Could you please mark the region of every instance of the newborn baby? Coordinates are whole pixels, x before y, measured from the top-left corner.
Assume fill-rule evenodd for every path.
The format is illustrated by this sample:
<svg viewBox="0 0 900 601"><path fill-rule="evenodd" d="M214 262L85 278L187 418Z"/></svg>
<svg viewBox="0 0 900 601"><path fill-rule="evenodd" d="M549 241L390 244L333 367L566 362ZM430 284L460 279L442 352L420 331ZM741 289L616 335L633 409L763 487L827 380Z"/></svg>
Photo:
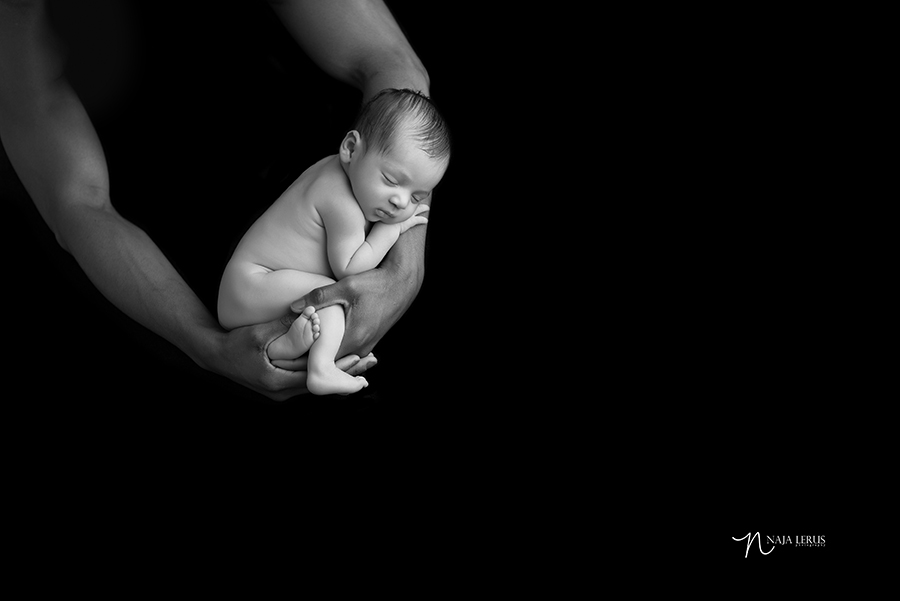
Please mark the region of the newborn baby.
<svg viewBox="0 0 900 601"><path fill-rule="evenodd" d="M428 198L447 170L450 152L449 133L441 116L427 97L415 91L390 89L381 92L364 105L353 129L343 139L338 154L324 158L302 173L244 235L225 269L219 289L218 316L222 327L229 329L270 321L288 313L290 304L316 288L376 267L405 230L428 221L422 214L430 208L421 202ZM292 360L309 351L307 388L314 394L350 394L368 385L364 377L348 375L334 365L344 332L344 309L338 304L319 310L307 306L287 333L271 342L267 350L270 360Z"/></svg>

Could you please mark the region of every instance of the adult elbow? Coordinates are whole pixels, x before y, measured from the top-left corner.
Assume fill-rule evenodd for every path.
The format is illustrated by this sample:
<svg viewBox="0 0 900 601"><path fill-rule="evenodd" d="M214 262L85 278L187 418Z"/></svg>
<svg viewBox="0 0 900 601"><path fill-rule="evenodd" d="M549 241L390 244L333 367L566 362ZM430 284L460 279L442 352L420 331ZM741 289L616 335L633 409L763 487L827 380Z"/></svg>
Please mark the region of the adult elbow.
<svg viewBox="0 0 900 601"><path fill-rule="evenodd" d="M424 82L424 87L420 90L428 96L430 96L430 78L427 71L423 66L421 70L421 77Z"/></svg>
<svg viewBox="0 0 900 601"><path fill-rule="evenodd" d="M410 88L430 96L430 78L427 70L421 61L409 47L392 49L378 55L368 57L362 61L361 65L357 70L359 87L364 91L364 100L367 100L383 89L388 88Z"/></svg>
<svg viewBox="0 0 900 601"><path fill-rule="evenodd" d="M114 212L109 196L105 190L90 186L81 188L54 195L38 207L45 221L60 247L71 254L73 244L84 236L83 228L92 227L93 217L103 213Z"/></svg>
<svg viewBox="0 0 900 601"><path fill-rule="evenodd" d="M430 94L430 77L426 68L417 55L413 54L410 58L409 67L414 75L414 79L420 82L419 90L427 95Z"/></svg>
<svg viewBox="0 0 900 601"><path fill-rule="evenodd" d="M404 64L404 69L410 74L409 77L412 83L410 87L430 96L430 77L428 72L423 63L413 51L404 56L403 60Z"/></svg>

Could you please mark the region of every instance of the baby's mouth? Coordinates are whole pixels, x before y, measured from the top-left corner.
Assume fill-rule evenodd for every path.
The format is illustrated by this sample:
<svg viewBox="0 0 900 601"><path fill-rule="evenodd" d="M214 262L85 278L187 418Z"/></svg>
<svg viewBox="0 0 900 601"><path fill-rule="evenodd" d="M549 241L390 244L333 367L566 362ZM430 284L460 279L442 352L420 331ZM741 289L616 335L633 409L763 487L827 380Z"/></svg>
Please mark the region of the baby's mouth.
<svg viewBox="0 0 900 601"><path fill-rule="evenodd" d="M394 214L384 210L385 209L377 208L375 209L377 215L383 218L392 218L396 216Z"/></svg>

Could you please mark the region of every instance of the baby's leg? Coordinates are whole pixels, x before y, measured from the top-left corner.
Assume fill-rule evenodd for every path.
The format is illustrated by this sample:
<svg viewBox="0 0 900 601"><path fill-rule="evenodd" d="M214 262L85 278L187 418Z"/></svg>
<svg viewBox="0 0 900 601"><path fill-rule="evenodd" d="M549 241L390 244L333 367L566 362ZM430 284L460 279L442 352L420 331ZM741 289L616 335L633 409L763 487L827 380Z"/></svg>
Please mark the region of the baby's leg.
<svg viewBox="0 0 900 601"><path fill-rule="evenodd" d="M318 311L320 323L320 333L309 351L307 387L314 394L320 395L331 394L347 394L356 392L368 385L366 379L360 376L354 377L342 371L335 366L335 359L342 341L345 327L345 319L343 307L339 305L334 305Z"/></svg>
<svg viewBox="0 0 900 601"><path fill-rule="evenodd" d="M220 323L227 329L271 321L289 313L291 303L308 294L311 290L334 283L333 279L322 275L289 269L273 270L254 263L232 259L227 266L220 286L218 302L218 312ZM271 360L292 360L306 353L318 336L320 324L314 308L308 307L295 321L287 333L271 342L268 347L267 354Z"/></svg>
<svg viewBox="0 0 900 601"><path fill-rule="evenodd" d="M317 274L288 269L274 270L246 261L231 260L227 266L220 285L218 301L218 317L222 326L230 330L238 327L262 323L280 318L289 312L290 304L304 296L314 289L334 283L333 279Z"/></svg>

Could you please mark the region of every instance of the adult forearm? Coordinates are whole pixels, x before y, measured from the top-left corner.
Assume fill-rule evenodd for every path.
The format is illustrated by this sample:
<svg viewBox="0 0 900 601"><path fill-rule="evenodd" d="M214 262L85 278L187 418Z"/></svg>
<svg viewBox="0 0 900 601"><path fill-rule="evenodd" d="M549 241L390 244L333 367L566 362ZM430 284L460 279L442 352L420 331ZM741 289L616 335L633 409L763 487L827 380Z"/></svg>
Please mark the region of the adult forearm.
<svg viewBox="0 0 900 601"><path fill-rule="evenodd" d="M202 350L210 348L209 338L215 335L216 322L158 248L143 231L120 216L111 204L106 163L100 142L83 106L65 80L46 82L35 99L10 87L1 89L0 136L13 166L42 216L62 247L72 254L91 281L103 295L126 314L177 346L199 363L204 364Z"/></svg>
<svg viewBox="0 0 900 601"><path fill-rule="evenodd" d="M394 289L399 296L398 301L402 300L405 308L412 303L422 284L425 272L424 263L424 252L427 226L421 225L410 229L404 233L392 247L382 262L380 267L385 270L391 275Z"/></svg>
<svg viewBox="0 0 900 601"><path fill-rule="evenodd" d="M65 208L57 225L59 240L75 258L90 280L104 296L127 315L175 345L202 366L209 367L209 350L214 347L214 339L223 332L217 322L152 240L141 229L124 219L109 205L99 208L74 204Z"/></svg>

